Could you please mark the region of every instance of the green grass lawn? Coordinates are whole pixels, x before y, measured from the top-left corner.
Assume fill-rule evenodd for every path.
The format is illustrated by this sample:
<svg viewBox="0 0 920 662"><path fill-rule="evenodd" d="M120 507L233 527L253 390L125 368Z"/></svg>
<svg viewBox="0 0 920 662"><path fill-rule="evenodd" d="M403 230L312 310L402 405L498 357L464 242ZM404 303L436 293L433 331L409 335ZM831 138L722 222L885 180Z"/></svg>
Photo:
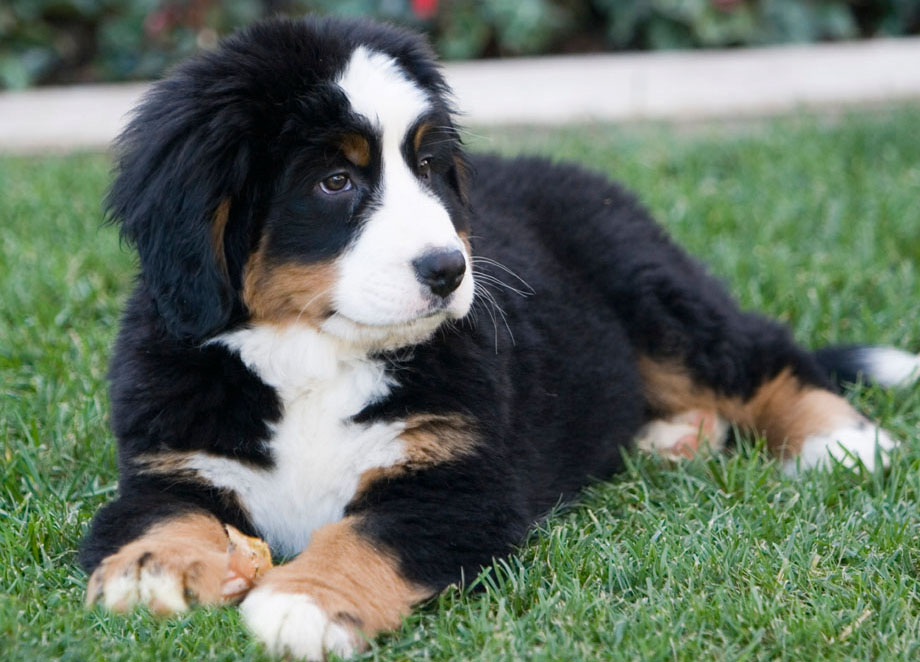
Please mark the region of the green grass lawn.
<svg viewBox="0 0 920 662"><path fill-rule="evenodd" d="M366 659L475 660L915 660L920 659L920 388L895 393L863 388L851 397L906 442L889 474L864 475L840 469L796 480L784 478L753 441L733 455L676 467L634 456L626 473L588 490L580 502L547 520L514 558L501 562L478 580L484 592L451 590L415 613L401 631L380 640ZM100 225L100 200L109 178L106 156L0 158L0 390L0 660L259 660L267 657L247 635L234 609L212 609L161 622L143 611L124 618L82 608L85 575L75 566L77 544L93 512L116 491L115 447L107 426L106 365L121 305L131 285L135 257L120 247L115 230ZM920 348L920 110L900 108L826 121L797 117L727 131L712 127L689 131L657 127L575 129L551 132L510 130L469 137L471 148L544 154L579 161L626 181L679 240L723 278L746 307L761 309L787 322L806 346L857 340Z"/></svg>

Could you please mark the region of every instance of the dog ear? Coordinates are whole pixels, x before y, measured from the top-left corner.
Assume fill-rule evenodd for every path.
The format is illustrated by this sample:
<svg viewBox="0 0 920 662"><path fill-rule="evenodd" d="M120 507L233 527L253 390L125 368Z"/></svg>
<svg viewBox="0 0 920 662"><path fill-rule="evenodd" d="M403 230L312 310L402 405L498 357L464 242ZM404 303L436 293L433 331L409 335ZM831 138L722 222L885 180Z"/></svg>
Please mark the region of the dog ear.
<svg viewBox="0 0 920 662"><path fill-rule="evenodd" d="M236 296L228 276L223 240L234 196L244 188L250 163L242 107L231 90L215 81L202 80L190 66L154 86L139 106L134 117L116 143L116 177L105 201L109 219L120 222L123 237L136 246L140 259L142 284L148 289L169 333L187 342L199 341L222 328L230 320Z"/></svg>

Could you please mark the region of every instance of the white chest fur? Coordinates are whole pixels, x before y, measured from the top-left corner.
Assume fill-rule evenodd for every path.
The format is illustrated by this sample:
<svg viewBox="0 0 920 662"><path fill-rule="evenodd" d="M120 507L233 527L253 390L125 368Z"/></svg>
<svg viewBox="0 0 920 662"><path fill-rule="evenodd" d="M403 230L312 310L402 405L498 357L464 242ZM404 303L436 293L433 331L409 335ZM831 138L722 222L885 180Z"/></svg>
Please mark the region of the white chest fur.
<svg viewBox="0 0 920 662"><path fill-rule="evenodd" d="M198 453L186 465L214 485L234 491L261 536L268 542L274 554L293 555L303 550L316 528L341 518L348 502L353 498L362 472L377 467L391 466L404 458L404 446L399 437L403 424L356 424L349 420L368 404L385 396L391 387L381 363L345 350L337 341L307 328L260 326L222 336L217 341L238 352L245 364L278 392L284 408L281 420L273 426L269 445L275 465L269 470L255 468L230 459Z"/></svg>

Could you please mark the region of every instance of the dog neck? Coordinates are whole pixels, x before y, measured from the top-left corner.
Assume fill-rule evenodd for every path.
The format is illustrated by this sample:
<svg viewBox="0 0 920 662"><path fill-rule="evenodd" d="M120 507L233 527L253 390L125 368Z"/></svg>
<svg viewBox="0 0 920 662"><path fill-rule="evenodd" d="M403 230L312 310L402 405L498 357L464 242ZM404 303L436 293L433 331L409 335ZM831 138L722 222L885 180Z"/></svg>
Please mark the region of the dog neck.
<svg viewBox="0 0 920 662"><path fill-rule="evenodd" d="M345 341L306 325L294 324L283 325L259 323L221 335L210 341L221 344L238 354L245 365L259 376L261 380L276 390L285 402L326 388L347 374L363 376L361 380L369 382L357 390L364 394L364 399L382 396L388 391L388 383L381 362L371 357L369 350Z"/></svg>

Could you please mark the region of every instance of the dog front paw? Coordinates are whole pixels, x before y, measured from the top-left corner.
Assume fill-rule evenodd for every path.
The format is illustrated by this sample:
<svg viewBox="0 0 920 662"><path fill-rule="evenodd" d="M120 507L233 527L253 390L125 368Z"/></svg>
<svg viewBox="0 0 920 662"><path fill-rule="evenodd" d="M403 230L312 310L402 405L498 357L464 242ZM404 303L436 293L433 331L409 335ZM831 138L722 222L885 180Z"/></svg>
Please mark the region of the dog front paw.
<svg viewBox="0 0 920 662"><path fill-rule="evenodd" d="M360 640L345 614L329 615L309 594L278 591L269 586L263 586L253 590L244 600L240 607L244 620L254 635L262 641L271 653L278 655L288 655L296 659L320 662L326 659L326 653L333 652L343 658L351 657L359 648Z"/></svg>
<svg viewBox="0 0 920 662"><path fill-rule="evenodd" d="M123 547L116 553L104 559L92 574L88 582L86 602L89 606L98 604L117 612L125 612L136 606L145 605L153 612L162 615L184 612L195 604L217 605L238 600L248 591L259 576L272 565L267 546L260 540L245 536L235 529L204 518L189 517L165 523Z"/></svg>
<svg viewBox="0 0 920 662"><path fill-rule="evenodd" d="M136 550L132 549L107 557L91 575L87 588L87 601L89 605L98 604L117 612L125 612L139 605L145 605L155 613L164 615L186 611L192 603L217 604L223 601L221 588L228 571L226 559L215 553L189 554L180 549Z"/></svg>

